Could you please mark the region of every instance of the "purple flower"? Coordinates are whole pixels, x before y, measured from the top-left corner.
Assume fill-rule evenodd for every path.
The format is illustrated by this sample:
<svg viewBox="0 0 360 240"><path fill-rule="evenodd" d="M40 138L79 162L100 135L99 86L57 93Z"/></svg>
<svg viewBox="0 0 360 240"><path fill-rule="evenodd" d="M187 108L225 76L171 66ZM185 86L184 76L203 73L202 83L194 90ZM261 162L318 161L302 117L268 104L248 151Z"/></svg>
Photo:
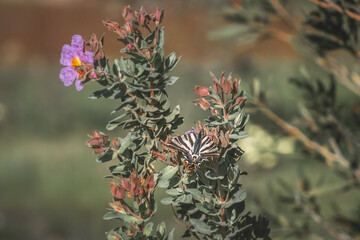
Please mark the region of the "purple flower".
<svg viewBox="0 0 360 240"><path fill-rule="evenodd" d="M71 45L65 44L62 49L60 63L65 67L61 69L59 77L62 82L63 82L65 86L70 86L75 82L75 86L78 92L83 89L84 85L81 83L86 72L80 67L84 65L84 63L93 64L94 61L92 52L86 51L84 53L84 42L83 38L79 35L74 35L71 41Z"/></svg>
<svg viewBox="0 0 360 240"><path fill-rule="evenodd" d="M188 131L184 134L197 133L197 131L195 130L190 130Z"/></svg>

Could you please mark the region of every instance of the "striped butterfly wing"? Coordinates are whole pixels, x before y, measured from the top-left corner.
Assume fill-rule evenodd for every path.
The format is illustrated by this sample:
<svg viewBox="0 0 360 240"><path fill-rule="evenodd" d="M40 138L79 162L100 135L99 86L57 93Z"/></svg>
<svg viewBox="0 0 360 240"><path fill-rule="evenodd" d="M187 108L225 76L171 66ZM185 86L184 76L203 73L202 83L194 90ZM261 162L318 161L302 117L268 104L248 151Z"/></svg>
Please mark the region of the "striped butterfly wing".
<svg viewBox="0 0 360 240"><path fill-rule="evenodd" d="M193 150L194 145L197 138L197 134L195 133L191 133L183 135L176 137L170 140L170 141L167 145L167 147L174 149L187 154L191 154Z"/></svg>
<svg viewBox="0 0 360 240"><path fill-rule="evenodd" d="M200 156L211 157L219 157L219 150L218 148L210 138L206 136L205 135L202 139L200 151L199 152Z"/></svg>

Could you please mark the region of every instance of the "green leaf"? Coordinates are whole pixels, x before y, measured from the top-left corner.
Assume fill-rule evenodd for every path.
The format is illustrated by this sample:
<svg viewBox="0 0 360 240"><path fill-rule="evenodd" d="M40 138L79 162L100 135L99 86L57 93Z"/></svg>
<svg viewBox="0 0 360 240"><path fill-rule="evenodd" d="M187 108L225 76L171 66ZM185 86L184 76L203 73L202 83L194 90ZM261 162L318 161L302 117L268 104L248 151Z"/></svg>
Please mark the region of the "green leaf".
<svg viewBox="0 0 360 240"><path fill-rule="evenodd" d="M249 136L249 133L245 131L241 131L238 133L234 134L230 134L229 137L231 139L236 140L245 138Z"/></svg>
<svg viewBox="0 0 360 240"><path fill-rule="evenodd" d="M161 27L158 32L158 38L157 47L158 49L163 47L163 46L165 42L164 33L165 35L164 31L164 27Z"/></svg>
<svg viewBox="0 0 360 240"><path fill-rule="evenodd" d="M223 205L224 208L228 208L234 204L241 202L245 200L246 196L247 195L246 190L241 189L237 188L233 191L237 191L233 194L232 194L228 201Z"/></svg>
<svg viewBox="0 0 360 240"><path fill-rule="evenodd" d="M205 173L205 175L206 177L211 180L221 180L225 177L224 176L220 176L216 175L213 171L209 170Z"/></svg>
<svg viewBox="0 0 360 240"><path fill-rule="evenodd" d="M203 203L196 203L196 205L197 209L204 213L208 215L215 216L216 216L216 212L210 204L206 202L201 202Z"/></svg>
<svg viewBox="0 0 360 240"><path fill-rule="evenodd" d="M114 129L122 123L123 121L122 119L127 116L127 113L125 113L121 115L110 121L109 122L106 127L107 130L112 130Z"/></svg>
<svg viewBox="0 0 360 240"><path fill-rule="evenodd" d="M150 33L145 40L148 44L150 44L154 41L155 35L155 31L154 31Z"/></svg>
<svg viewBox="0 0 360 240"><path fill-rule="evenodd" d="M141 42L140 49L149 48L148 43L147 44L146 40L142 40Z"/></svg>
<svg viewBox="0 0 360 240"><path fill-rule="evenodd" d="M159 239L164 239L166 230L166 226L165 222L161 222L157 227L157 235Z"/></svg>
<svg viewBox="0 0 360 240"><path fill-rule="evenodd" d="M119 212L112 211L105 214L103 218L104 220L121 219L127 222L131 222L140 223L143 221L138 219L133 216L128 215L119 213Z"/></svg>
<svg viewBox="0 0 360 240"><path fill-rule="evenodd" d="M193 198L194 199L197 201L201 201L201 197L202 193L197 189L192 188L188 188L187 190L186 188L186 192L191 194L191 195Z"/></svg>
<svg viewBox="0 0 360 240"><path fill-rule="evenodd" d="M168 57L165 60L165 72L169 72L175 68L175 67L181 58L182 57L176 58L176 54L177 53L173 52L171 53L170 53Z"/></svg>
<svg viewBox="0 0 360 240"><path fill-rule="evenodd" d="M155 225L151 222L150 222L145 226L144 233L148 238L150 236L152 231L153 231L153 225Z"/></svg>
<svg viewBox="0 0 360 240"><path fill-rule="evenodd" d="M178 175L177 176L178 167L168 166L166 167L160 171L159 176L159 180L157 184L158 187L163 188L168 188L173 186L178 183L180 179Z"/></svg>
<svg viewBox="0 0 360 240"><path fill-rule="evenodd" d="M175 203L174 206L176 206L180 204L188 204L193 202L192 200L192 196L189 194L184 194L182 195L175 200L176 205Z"/></svg>
<svg viewBox="0 0 360 240"><path fill-rule="evenodd" d="M127 150L132 143L131 138L131 133L129 132L127 136L124 138L118 138L120 144L120 148L118 149L118 153L121 154L126 150Z"/></svg>
<svg viewBox="0 0 360 240"><path fill-rule="evenodd" d="M202 220L197 219L193 218L190 218L190 221L193 227L199 232L206 235L210 235L214 232L218 230L216 229L212 229L212 226L211 226L207 224Z"/></svg>
<svg viewBox="0 0 360 240"><path fill-rule="evenodd" d="M123 107L128 105L135 101L137 99L133 98L130 97L128 98L123 101L122 101L121 105L111 112L111 114L112 114L122 109L123 109Z"/></svg>
<svg viewBox="0 0 360 240"><path fill-rule="evenodd" d="M172 204L175 205L174 198L172 197L167 197L162 199L161 198L161 203L166 206L168 206Z"/></svg>
<svg viewBox="0 0 360 240"><path fill-rule="evenodd" d="M167 240L174 240L174 234L175 228L173 228L170 232L167 238Z"/></svg>
<svg viewBox="0 0 360 240"><path fill-rule="evenodd" d="M108 148L103 154L99 155L97 159L95 160L98 162L102 162L102 163L110 161L116 157L118 155L113 153L115 152L110 148Z"/></svg>
<svg viewBox="0 0 360 240"><path fill-rule="evenodd" d="M173 188L175 189L170 189L166 190L166 193L172 196L177 196L185 193L184 192L181 188Z"/></svg>
<svg viewBox="0 0 360 240"><path fill-rule="evenodd" d="M170 114L167 116L165 116L165 119L167 123L170 123L171 122L179 116L180 112L180 107L178 104L171 113L172 114Z"/></svg>

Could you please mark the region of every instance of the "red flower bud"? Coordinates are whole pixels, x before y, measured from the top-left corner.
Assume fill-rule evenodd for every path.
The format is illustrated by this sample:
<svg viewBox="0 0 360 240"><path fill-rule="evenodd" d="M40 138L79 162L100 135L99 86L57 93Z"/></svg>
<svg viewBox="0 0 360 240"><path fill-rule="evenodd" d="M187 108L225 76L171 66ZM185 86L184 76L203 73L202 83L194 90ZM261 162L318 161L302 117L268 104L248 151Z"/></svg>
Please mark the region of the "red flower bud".
<svg viewBox="0 0 360 240"><path fill-rule="evenodd" d="M123 8L122 15L125 20L126 21L128 22L133 20L134 18L134 14L129 5L127 6L126 6Z"/></svg>
<svg viewBox="0 0 360 240"><path fill-rule="evenodd" d="M152 155L155 155L158 161L163 161L167 158L166 157L165 153L162 152L152 151Z"/></svg>
<svg viewBox="0 0 360 240"><path fill-rule="evenodd" d="M114 181L112 182L110 182L110 186L112 195L116 198L119 199L124 199L125 197L125 191L123 187L119 184Z"/></svg>
<svg viewBox="0 0 360 240"><path fill-rule="evenodd" d="M153 20L156 24L157 25L162 22L164 10L163 9L161 10L160 11L158 7L157 7L152 15L152 18Z"/></svg>
<svg viewBox="0 0 360 240"><path fill-rule="evenodd" d="M120 145L118 139L119 138L114 138L112 141L113 146L118 147Z"/></svg>
<svg viewBox="0 0 360 240"><path fill-rule="evenodd" d="M209 93L209 89L206 87L199 86L195 86L194 90L196 93L197 94L203 97L208 95Z"/></svg>
<svg viewBox="0 0 360 240"><path fill-rule="evenodd" d="M134 46L130 44L127 44L126 47L128 50L133 50L134 48Z"/></svg>
<svg viewBox="0 0 360 240"><path fill-rule="evenodd" d="M209 109L210 105L208 101L207 100L203 98L200 98L196 100L196 104L194 104L199 106L204 110L205 110Z"/></svg>
<svg viewBox="0 0 360 240"><path fill-rule="evenodd" d="M232 88L232 93L235 94L237 93L238 89L238 79L235 78L234 81Z"/></svg>
<svg viewBox="0 0 360 240"><path fill-rule="evenodd" d="M141 9L139 12L139 20L138 20L141 25L147 25L149 24L151 19L149 15L147 14L145 10Z"/></svg>
<svg viewBox="0 0 360 240"><path fill-rule="evenodd" d="M248 98L246 97L240 97L236 98L236 99L235 103L237 104L241 104L240 105L244 103Z"/></svg>
<svg viewBox="0 0 360 240"><path fill-rule="evenodd" d="M221 87L223 92L228 93L232 92L232 86L231 79L228 78L227 80L225 77L226 76L222 76L220 80L220 83L219 83Z"/></svg>

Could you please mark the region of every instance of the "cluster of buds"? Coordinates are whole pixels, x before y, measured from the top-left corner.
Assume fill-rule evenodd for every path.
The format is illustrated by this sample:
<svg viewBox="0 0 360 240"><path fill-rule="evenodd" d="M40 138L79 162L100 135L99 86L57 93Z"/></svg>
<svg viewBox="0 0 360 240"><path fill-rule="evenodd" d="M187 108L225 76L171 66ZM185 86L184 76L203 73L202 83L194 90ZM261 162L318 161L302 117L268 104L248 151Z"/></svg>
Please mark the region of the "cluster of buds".
<svg viewBox="0 0 360 240"><path fill-rule="evenodd" d="M86 39L84 41L84 45L85 51L88 51L93 53L94 60L100 60L104 58L105 56L104 50L103 47L103 35L98 41L96 34L94 33Z"/></svg>
<svg viewBox="0 0 360 240"><path fill-rule="evenodd" d="M213 87L215 92L219 94L222 93L232 93L233 95L237 93L238 91L238 79L235 78L233 82L231 74L226 78L224 73L223 71L219 79L218 80L214 74L211 74L212 79L213 83Z"/></svg>
<svg viewBox="0 0 360 240"><path fill-rule="evenodd" d="M204 135L208 136L213 142L219 146L224 147L224 148L230 145L230 138L229 140L230 131L224 131L219 129L219 127L215 128L209 129L209 127L204 125L199 121L197 125L196 123L196 131L198 132L202 131Z"/></svg>
<svg viewBox="0 0 360 240"><path fill-rule="evenodd" d="M238 79L232 80L232 76L230 75L226 78L223 71L221 77L217 80L216 76L211 73L213 84L212 89L207 87L199 86L195 86L194 90L196 94L197 94L201 97L196 100L195 105L200 106L204 110L210 109L212 116L218 116L224 119L228 119L232 109L239 104L243 104L248 97L238 96L238 87L239 83Z"/></svg>
<svg viewBox="0 0 360 240"><path fill-rule="evenodd" d="M120 38L124 38L131 33L135 32L139 32L139 26L143 27L149 30L149 25L152 21L158 26L162 21L164 15L164 11L157 8L155 10L152 14L148 14L142 7L139 12L131 10L130 6L125 6L122 12L122 16L126 23L122 26L118 23L114 21L108 20L104 20L103 23L109 30L115 32Z"/></svg>
<svg viewBox="0 0 360 240"><path fill-rule="evenodd" d="M123 199L127 196L129 198L134 198L137 202L141 202L142 198L149 198L154 189L156 184L154 180L154 176L151 172L146 178L140 177L136 170L130 175L129 179L125 179L121 175L116 182L115 180L110 183L112 195L114 196L115 200Z"/></svg>
<svg viewBox="0 0 360 240"><path fill-rule="evenodd" d="M98 154L103 154L110 146L109 137L105 134L99 131L93 131L92 135L88 135L88 136L90 139L86 141L88 146L93 149L94 149L94 152Z"/></svg>

